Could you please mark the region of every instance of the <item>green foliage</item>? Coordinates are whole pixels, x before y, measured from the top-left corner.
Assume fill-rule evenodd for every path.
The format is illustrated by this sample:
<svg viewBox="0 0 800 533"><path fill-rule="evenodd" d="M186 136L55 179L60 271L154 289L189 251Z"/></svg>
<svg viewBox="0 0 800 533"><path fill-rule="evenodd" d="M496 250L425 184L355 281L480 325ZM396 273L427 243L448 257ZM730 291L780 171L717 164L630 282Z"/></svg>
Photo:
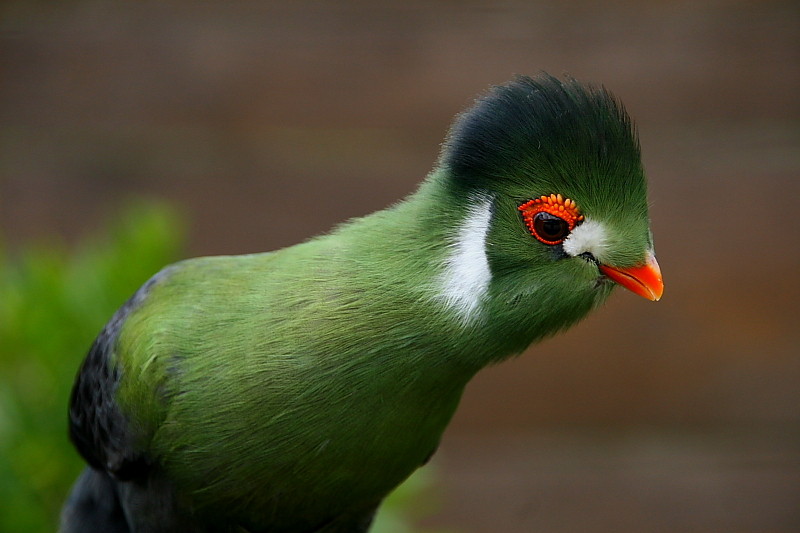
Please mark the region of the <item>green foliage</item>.
<svg viewBox="0 0 800 533"><path fill-rule="evenodd" d="M42 532L55 530L60 507L83 462L68 442L66 409L73 379L89 346L107 319L145 280L164 265L176 259L181 238L180 225L174 213L163 205L138 203L126 209L102 236L92 238L72 251L56 246L31 245L15 252L11 258L0 247L0 531Z"/></svg>
<svg viewBox="0 0 800 533"><path fill-rule="evenodd" d="M22 533L52 532L56 530L60 508L71 485L85 464L68 441L66 412L73 379L89 346L108 318L141 284L162 267L178 258L182 236L182 225L172 209L160 204L138 203L124 210L102 235L91 238L73 250L51 245L31 245L9 255L0 244L0 531ZM429 511L430 502L419 504L430 491L429 474L423 471L414 476L388 499L376 522L374 533L404 533L412 531L409 520Z"/></svg>
<svg viewBox="0 0 800 533"><path fill-rule="evenodd" d="M435 490L435 467L429 466L418 470L409 478L389 495L379 510L370 533L452 533L452 530L421 528L412 525L434 512L438 505Z"/></svg>

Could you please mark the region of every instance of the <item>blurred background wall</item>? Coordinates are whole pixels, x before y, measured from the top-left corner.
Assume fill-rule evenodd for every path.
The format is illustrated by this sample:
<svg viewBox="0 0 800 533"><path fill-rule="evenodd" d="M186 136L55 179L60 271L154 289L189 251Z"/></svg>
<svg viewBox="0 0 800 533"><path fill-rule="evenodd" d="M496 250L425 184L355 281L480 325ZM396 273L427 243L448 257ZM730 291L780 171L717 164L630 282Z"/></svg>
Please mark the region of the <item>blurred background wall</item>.
<svg viewBox="0 0 800 533"><path fill-rule="evenodd" d="M606 531L787 532L800 530L800 369L798 305L800 294L800 225L794 212L800 193L800 8L795 1L445 2L105 2L75 0L63 2L4 2L0 8L0 237L10 252L32 241L73 243L104 225L133 196L171 201L187 217L187 255L241 253L277 249L318 233L347 218L380 209L413 190L432 165L451 118L491 85L541 70L603 83L621 98L638 124L650 186L655 241L666 284L664 299L656 305L619 290L605 308L568 333L534 347L518 359L483 372L471 385L437 456L440 509L428 524L466 532L602 532Z"/></svg>

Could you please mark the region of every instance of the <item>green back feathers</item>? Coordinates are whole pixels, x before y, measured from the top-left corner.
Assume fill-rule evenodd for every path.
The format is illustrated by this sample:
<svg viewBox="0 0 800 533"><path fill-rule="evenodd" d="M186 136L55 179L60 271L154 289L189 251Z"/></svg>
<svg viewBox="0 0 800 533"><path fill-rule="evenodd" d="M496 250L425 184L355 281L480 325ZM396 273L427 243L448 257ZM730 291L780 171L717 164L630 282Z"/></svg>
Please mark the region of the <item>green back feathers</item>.
<svg viewBox="0 0 800 533"><path fill-rule="evenodd" d="M597 264L534 240L516 208L528 199L557 192L576 201L585 215L608 225L614 256L632 262L641 258L649 243L645 184L635 131L621 104L605 90L543 75L496 88L455 120L437 167L414 194L388 209L343 224L329 233L275 253L194 259L170 267L153 282L123 323L113 357L121 372L118 399L145 453L155 458L180 487L187 487L198 506L209 505L245 517L241 523L293 530L310 529L312 524L299 524L297 516L331 517L356 500L368 509L432 453L467 381L482 367L525 349L531 342L573 324L606 298L612 286L600 282Z"/></svg>
<svg viewBox="0 0 800 533"><path fill-rule="evenodd" d="M187 486L205 486L197 501L234 506L255 497L274 498L268 486L280 487L289 478L301 489L279 502L285 510L296 506L299 514L319 492L320 504L336 508L339 499L323 501L323 494L340 494L342 503L363 490L364 498L385 492L398 483L434 449L466 382L478 368L471 361L458 358L468 348L467 339L450 335L453 324L432 297L432 282L444 252L433 231L424 231L427 218L419 212L427 200L402 202L391 209L349 222L328 235L274 253L195 259L176 264L152 287L147 299L130 315L119 339L119 362L126 377L118 397L153 453L162 458L171 475ZM394 428L407 426L408 437L399 439ZM264 501L253 507L267 509L273 503ZM307 458L299 471L297 457Z"/></svg>

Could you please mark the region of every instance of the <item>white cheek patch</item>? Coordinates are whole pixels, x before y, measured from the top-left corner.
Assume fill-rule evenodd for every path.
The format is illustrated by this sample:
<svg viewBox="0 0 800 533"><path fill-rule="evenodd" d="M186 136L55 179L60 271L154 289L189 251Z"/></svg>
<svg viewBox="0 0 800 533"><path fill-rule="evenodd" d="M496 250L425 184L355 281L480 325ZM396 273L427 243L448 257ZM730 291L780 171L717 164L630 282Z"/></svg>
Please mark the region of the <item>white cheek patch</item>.
<svg viewBox="0 0 800 533"><path fill-rule="evenodd" d="M590 253L599 260L604 254L607 248L607 235L605 227L600 223L586 218L583 223L573 229L569 236L563 241L563 249L569 255L574 257L584 253Z"/></svg>
<svg viewBox="0 0 800 533"><path fill-rule="evenodd" d="M492 277L486 253L486 240L490 224L492 208L492 199L485 197L477 197L472 202L465 219L459 226L450 245L450 252L444 262L444 269L438 278L436 298L457 313L463 324L467 324L479 317L481 300L488 289Z"/></svg>

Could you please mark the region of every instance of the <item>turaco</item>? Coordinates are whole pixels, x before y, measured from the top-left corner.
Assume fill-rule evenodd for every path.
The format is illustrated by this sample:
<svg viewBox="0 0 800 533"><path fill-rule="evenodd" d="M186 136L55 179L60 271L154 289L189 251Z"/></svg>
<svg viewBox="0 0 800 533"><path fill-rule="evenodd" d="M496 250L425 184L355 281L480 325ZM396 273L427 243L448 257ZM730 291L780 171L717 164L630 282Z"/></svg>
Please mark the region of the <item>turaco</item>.
<svg viewBox="0 0 800 533"><path fill-rule="evenodd" d="M112 317L95 341L76 378L69 413L71 439L89 465L77 481L62 513L62 532L149 533L183 532L322 533L366 532L383 498L432 455L468 381L483 367L520 353L532 343L571 326L604 301L618 284L652 301L661 298L663 286L650 232L645 180L636 131L621 103L603 88L542 74L493 88L454 121L435 167L415 192L387 209L344 223L328 233L288 248L260 254L189 259L167 267L150 279Z"/></svg>

